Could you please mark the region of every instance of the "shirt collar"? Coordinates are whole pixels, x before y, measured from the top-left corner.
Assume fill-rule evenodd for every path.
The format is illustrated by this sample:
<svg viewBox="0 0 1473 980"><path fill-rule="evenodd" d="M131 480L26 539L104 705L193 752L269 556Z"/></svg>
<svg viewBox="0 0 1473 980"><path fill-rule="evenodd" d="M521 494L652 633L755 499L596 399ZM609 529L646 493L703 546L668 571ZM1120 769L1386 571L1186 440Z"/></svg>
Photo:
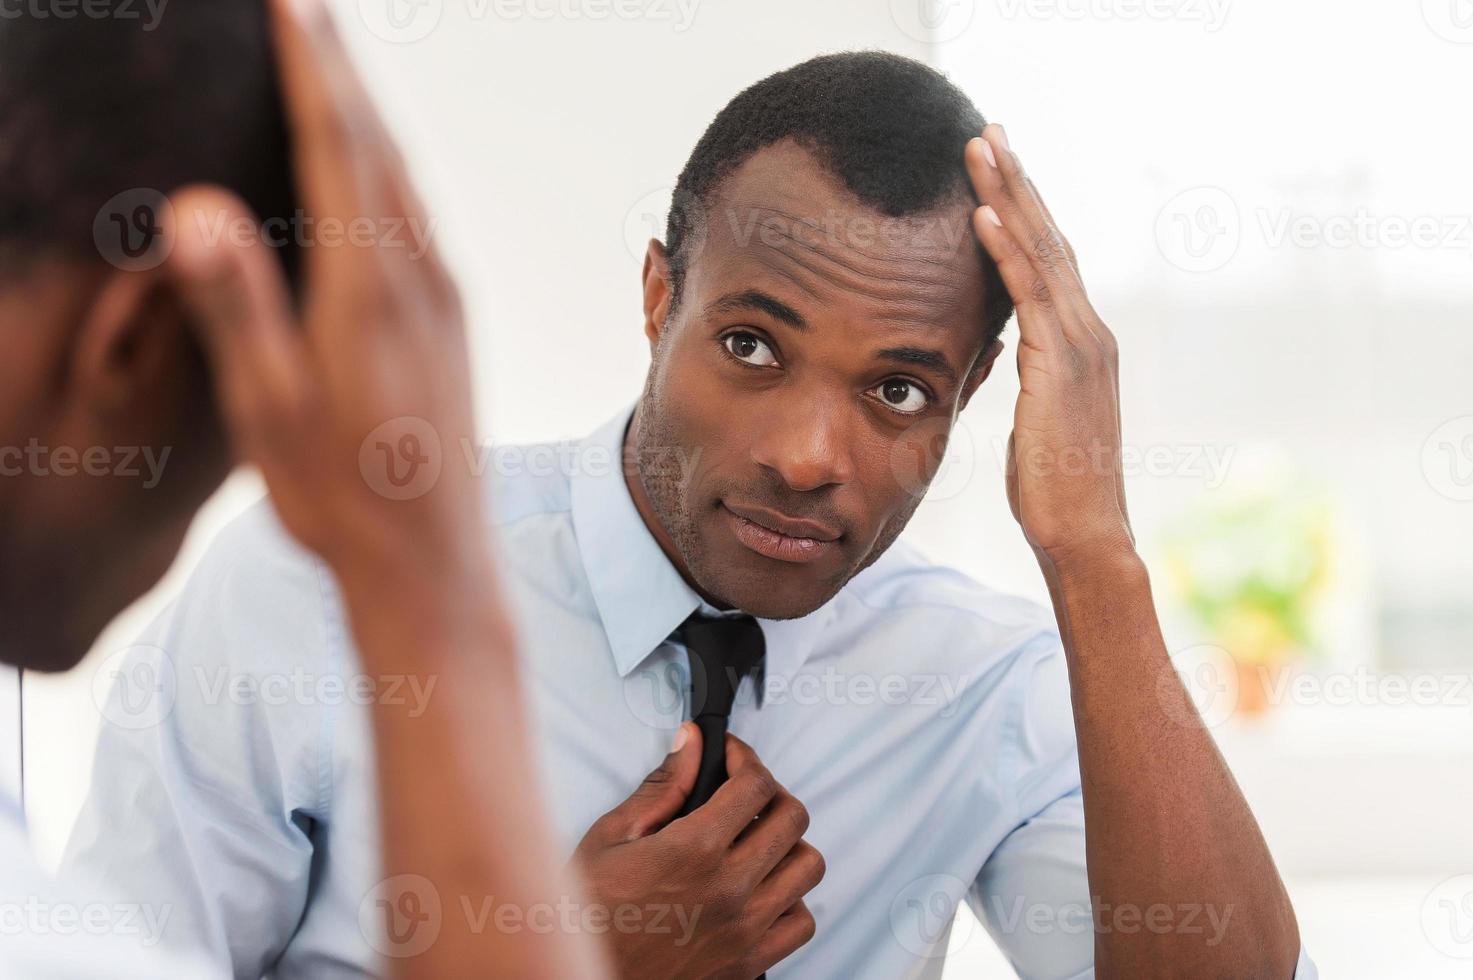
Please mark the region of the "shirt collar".
<svg viewBox="0 0 1473 980"><path fill-rule="evenodd" d="M697 608L720 615L687 584L665 554L637 510L624 477L622 464L624 439L636 405L630 403L581 442L570 479L572 517L582 562L620 677L627 677ZM820 632L833 619L834 600L807 616L788 620L760 619L767 646L765 676L789 678L808 657Z"/></svg>

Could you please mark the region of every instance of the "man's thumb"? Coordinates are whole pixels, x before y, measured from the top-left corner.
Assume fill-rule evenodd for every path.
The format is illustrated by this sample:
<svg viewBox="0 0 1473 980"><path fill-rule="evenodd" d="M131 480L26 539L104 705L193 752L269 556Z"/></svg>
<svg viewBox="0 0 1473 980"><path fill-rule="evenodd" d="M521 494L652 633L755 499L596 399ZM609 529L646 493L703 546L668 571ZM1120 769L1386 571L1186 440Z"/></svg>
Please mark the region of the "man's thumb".
<svg viewBox="0 0 1473 980"><path fill-rule="evenodd" d="M660 765L648 775L630 797L616 809L623 831L628 839L636 839L653 833L676 816L694 786L700 764L702 736L698 727L691 722L684 722L677 731L670 751Z"/></svg>

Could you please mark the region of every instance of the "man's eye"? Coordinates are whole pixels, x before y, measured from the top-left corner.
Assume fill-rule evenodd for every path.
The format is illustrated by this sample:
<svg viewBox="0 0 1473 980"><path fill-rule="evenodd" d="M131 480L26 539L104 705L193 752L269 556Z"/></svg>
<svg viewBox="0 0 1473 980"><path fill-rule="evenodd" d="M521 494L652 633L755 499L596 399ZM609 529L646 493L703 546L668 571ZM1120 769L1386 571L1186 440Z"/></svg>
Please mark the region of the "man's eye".
<svg viewBox="0 0 1473 980"><path fill-rule="evenodd" d="M898 412L909 414L920 412L926 408L929 402L929 395L916 383L903 379L891 379L884 382L875 389L881 400L889 407Z"/></svg>
<svg viewBox="0 0 1473 980"><path fill-rule="evenodd" d="M743 362L761 367L773 366L777 364L776 359L767 343L754 335L744 332L735 332L723 338L722 343L730 354Z"/></svg>

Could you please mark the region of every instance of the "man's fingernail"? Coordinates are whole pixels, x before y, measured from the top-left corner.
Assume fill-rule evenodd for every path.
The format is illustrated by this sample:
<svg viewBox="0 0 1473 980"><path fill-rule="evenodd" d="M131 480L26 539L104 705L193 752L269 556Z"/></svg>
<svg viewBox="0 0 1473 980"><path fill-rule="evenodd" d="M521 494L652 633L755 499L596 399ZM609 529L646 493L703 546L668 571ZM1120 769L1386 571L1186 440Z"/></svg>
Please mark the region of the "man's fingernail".
<svg viewBox="0 0 1473 980"><path fill-rule="evenodd" d="M680 751L689 739L689 726L683 723L677 731L672 745L670 749L670 755Z"/></svg>
<svg viewBox="0 0 1473 980"><path fill-rule="evenodd" d="M1002 222L995 210L991 205L983 205L982 209L984 216L989 222L998 227L1002 227Z"/></svg>
<svg viewBox="0 0 1473 980"><path fill-rule="evenodd" d="M1000 124L994 124L996 127L999 139L1004 149L1011 149L1010 144L1004 127Z"/></svg>

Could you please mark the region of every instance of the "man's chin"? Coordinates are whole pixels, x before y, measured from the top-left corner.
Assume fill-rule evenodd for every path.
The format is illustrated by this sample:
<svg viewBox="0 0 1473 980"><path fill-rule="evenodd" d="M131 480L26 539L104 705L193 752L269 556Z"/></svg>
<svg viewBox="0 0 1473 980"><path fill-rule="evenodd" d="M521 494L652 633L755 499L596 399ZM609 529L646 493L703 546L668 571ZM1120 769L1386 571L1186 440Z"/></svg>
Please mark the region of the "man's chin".
<svg viewBox="0 0 1473 980"><path fill-rule="evenodd" d="M127 561L109 556L103 544L49 549L19 548L14 551L31 557L0 569L0 660L33 671L53 673L68 671L80 663L113 620L159 581L178 549L178 534L156 534L110 545L117 553L127 555Z"/></svg>
<svg viewBox="0 0 1473 980"><path fill-rule="evenodd" d="M61 673L73 669L86 656L101 629L85 623L74 616L63 626L49 616L37 615L38 610L7 617L0 657L6 664L41 673Z"/></svg>
<svg viewBox="0 0 1473 980"><path fill-rule="evenodd" d="M701 576L702 591L722 599L722 604L760 618L774 620L798 619L808 615L820 608L839 591L842 581L836 585L818 577L813 566L784 563L754 555L751 560L741 559L725 564L708 576Z"/></svg>

